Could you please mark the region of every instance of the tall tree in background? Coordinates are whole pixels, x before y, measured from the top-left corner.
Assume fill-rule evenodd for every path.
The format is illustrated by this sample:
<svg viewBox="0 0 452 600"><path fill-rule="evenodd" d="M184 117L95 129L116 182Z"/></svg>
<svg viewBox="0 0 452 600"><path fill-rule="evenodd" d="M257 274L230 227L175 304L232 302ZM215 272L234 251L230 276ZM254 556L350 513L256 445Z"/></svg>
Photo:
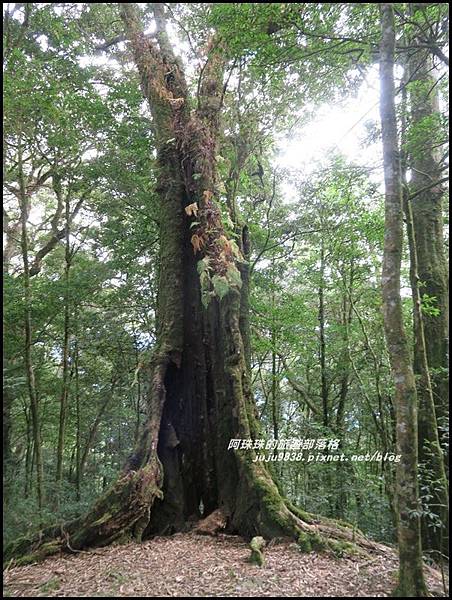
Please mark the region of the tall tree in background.
<svg viewBox="0 0 452 600"><path fill-rule="evenodd" d="M399 583L395 595L403 597L424 597L428 595L424 579L421 545L417 472L417 395L408 342L404 328L400 287L400 279L403 243L402 179L395 107L394 61L395 35L394 10L392 4L381 3L380 83L381 87L380 110L382 129L385 194L385 237L382 272L382 283L384 327L395 387L396 441L397 452L401 457L397 467L396 494L398 517L399 569Z"/></svg>
<svg viewBox="0 0 452 600"><path fill-rule="evenodd" d="M414 49L409 56L407 63L408 92L411 110L406 147L408 155L407 165L411 170L411 180L407 190L409 207L408 223L412 231L409 237L411 257L411 283L415 311L420 302L418 317L414 319L414 371L419 377L418 393L419 401L419 461L421 465L421 483L430 499L426 504L424 512L422 538L424 550L433 549L447 553L448 493L444 462L439 441L443 436L447 426L448 404L448 275L443 239L444 166L442 162L443 132L437 87L438 82L434 74L431 49L425 46L425 32L428 28L428 16L425 5L413 4L409 6L412 31L410 42ZM435 514L440 524L431 519L428 514Z"/></svg>

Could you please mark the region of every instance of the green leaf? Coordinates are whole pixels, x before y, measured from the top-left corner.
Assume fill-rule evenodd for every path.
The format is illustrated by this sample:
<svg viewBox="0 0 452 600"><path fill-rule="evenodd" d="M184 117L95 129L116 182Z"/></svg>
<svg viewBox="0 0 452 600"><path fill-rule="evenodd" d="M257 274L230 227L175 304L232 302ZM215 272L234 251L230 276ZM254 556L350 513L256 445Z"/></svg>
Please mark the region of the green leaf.
<svg viewBox="0 0 452 600"><path fill-rule="evenodd" d="M242 286L242 281L240 273L236 266L233 264L229 266L227 270L226 277L229 283L236 286L240 289Z"/></svg>
<svg viewBox="0 0 452 600"><path fill-rule="evenodd" d="M215 293L219 298L220 300L229 292L230 288L227 278L223 276L214 275L212 279L212 283L214 288Z"/></svg>
<svg viewBox="0 0 452 600"><path fill-rule="evenodd" d="M210 302L211 297L211 293L209 292L203 292L201 295L201 301L205 309L206 308L207 308Z"/></svg>
<svg viewBox="0 0 452 600"><path fill-rule="evenodd" d="M200 275L200 282L202 291L205 291L210 289L210 279L209 275L207 271L203 271Z"/></svg>
<svg viewBox="0 0 452 600"><path fill-rule="evenodd" d="M207 270L209 266L209 259L206 257L198 261L197 266L197 270L198 274L200 274Z"/></svg>
<svg viewBox="0 0 452 600"><path fill-rule="evenodd" d="M246 262L237 244L234 240L230 240L231 249L233 254L237 261L242 263Z"/></svg>

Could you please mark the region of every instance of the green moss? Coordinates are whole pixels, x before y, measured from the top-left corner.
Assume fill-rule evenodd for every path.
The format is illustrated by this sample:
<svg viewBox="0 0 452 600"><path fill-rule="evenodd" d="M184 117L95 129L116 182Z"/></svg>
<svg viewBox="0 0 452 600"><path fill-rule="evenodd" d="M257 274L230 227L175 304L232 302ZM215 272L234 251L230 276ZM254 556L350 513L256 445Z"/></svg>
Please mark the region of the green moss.
<svg viewBox="0 0 452 600"><path fill-rule="evenodd" d="M350 542L339 540L329 540L328 543L329 548L331 549L338 558L343 558L341 557L359 554L358 549L356 545Z"/></svg>
<svg viewBox="0 0 452 600"><path fill-rule="evenodd" d="M252 564L256 564L258 566L263 566L264 564L264 558L261 552L252 552L252 553L249 560Z"/></svg>
<svg viewBox="0 0 452 600"><path fill-rule="evenodd" d="M304 511L296 506L291 502L287 499L283 499L288 509L303 521L309 524L313 524L317 520L313 514Z"/></svg>
<svg viewBox="0 0 452 600"><path fill-rule="evenodd" d="M12 559L16 557L25 554L32 547L33 543L33 539L25 536L17 539L8 544L5 548L4 555L5 563Z"/></svg>
<svg viewBox="0 0 452 600"><path fill-rule="evenodd" d="M302 532L298 537L297 543L299 548L302 552L308 553L312 551L312 547L311 542L309 537L306 533Z"/></svg>
<svg viewBox="0 0 452 600"><path fill-rule="evenodd" d="M256 536L250 541L251 554L249 559L251 563L259 566L263 566L265 561L264 560L264 556L262 550L265 545L265 539L260 536Z"/></svg>
<svg viewBox="0 0 452 600"><path fill-rule="evenodd" d="M43 555L49 555L54 553L60 549L61 548L61 544L57 540L53 540L43 544L42 545L39 549L38 552Z"/></svg>
<svg viewBox="0 0 452 600"><path fill-rule="evenodd" d="M354 525L342 520L343 519L339 519L335 522L338 524L348 529L354 529L358 532L358 531L360 531L355 528L354 527Z"/></svg>
<svg viewBox="0 0 452 600"><path fill-rule="evenodd" d="M363 533L354 525L340 519L332 519L325 517L321 517L319 520L323 523L329 525L338 529L344 530L350 533L355 534L355 533L364 537L365 537Z"/></svg>
<svg viewBox="0 0 452 600"><path fill-rule="evenodd" d="M130 579L126 576L122 573L114 570L110 569L105 572L105 576L113 579L120 585L121 585L125 583Z"/></svg>
<svg viewBox="0 0 452 600"><path fill-rule="evenodd" d="M262 505L261 516L269 533L271 533L271 537L277 537L281 535L287 535L295 533L295 529L287 518L282 512L283 504L279 495L273 491L267 491L262 499Z"/></svg>
<svg viewBox="0 0 452 600"><path fill-rule="evenodd" d="M112 518L112 516L111 514L107 512L101 517L97 520L92 523L92 526L99 526L103 524Z"/></svg>
<svg viewBox="0 0 452 600"><path fill-rule="evenodd" d="M423 581L416 581L415 583L411 582L399 582L399 583L391 595L393 597L400 597L404 598L413 597L429 597L430 595L426 586Z"/></svg>
<svg viewBox="0 0 452 600"><path fill-rule="evenodd" d="M117 537L114 541L113 543L116 545L121 545L126 544L130 542L134 539L132 534L128 531L125 531ZM141 536L140 539L135 541L141 541Z"/></svg>
<svg viewBox="0 0 452 600"><path fill-rule="evenodd" d="M14 566L21 566L29 564L40 561L49 556L58 552L61 548L60 542L54 540L43 544L34 552L26 554L14 559Z"/></svg>
<svg viewBox="0 0 452 600"><path fill-rule="evenodd" d="M37 554L28 554L24 555L19 558L13 559L13 565L16 566L21 566L33 563L38 561L39 560L36 555Z"/></svg>
<svg viewBox="0 0 452 600"><path fill-rule="evenodd" d="M309 538L313 550L317 550L319 551L327 549L328 545L327 540L317 532L316 532L308 534Z"/></svg>
<svg viewBox="0 0 452 600"><path fill-rule="evenodd" d="M54 591L59 589L61 585L61 583L58 577L52 577L46 582L40 586L39 587L40 592L44 594L46 594L51 591Z"/></svg>

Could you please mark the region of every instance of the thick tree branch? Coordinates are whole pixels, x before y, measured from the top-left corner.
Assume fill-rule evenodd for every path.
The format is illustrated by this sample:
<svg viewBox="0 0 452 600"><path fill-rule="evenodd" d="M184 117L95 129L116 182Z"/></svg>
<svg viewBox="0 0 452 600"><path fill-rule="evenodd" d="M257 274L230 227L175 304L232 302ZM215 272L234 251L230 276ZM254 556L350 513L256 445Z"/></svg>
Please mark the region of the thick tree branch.
<svg viewBox="0 0 452 600"><path fill-rule="evenodd" d="M319 409L313 404L308 395L305 389L290 376L288 371L289 371L287 363L284 357L280 353L279 355L285 369L284 376L287 380L293 389L301 395L303 399L307 406L311 409L314 414L319 415L320 413Z"/></svg>
<svg viewBox="0 0 452 600"><path fill-rule="evenodd" d="M37 253L30 267L30 278L36 275L41 271L43 259L55 248L59 241L65 237L66 227L58 231L53 230L51 237ZM68 227L72 222L80 210L84 201L90 192L88 191L80 198L71 214L69 218Z"/></svg>
<svg viewBox="0 0 452 600"><path fill-rule="evenodd" d="M412 200L427 191L435 187L442 185L442 183L448 182L449 181L449 177L445 176L447 177L444 177L439 180L435 181L428 185L417 190L409 195L409 200Z"/></svg>

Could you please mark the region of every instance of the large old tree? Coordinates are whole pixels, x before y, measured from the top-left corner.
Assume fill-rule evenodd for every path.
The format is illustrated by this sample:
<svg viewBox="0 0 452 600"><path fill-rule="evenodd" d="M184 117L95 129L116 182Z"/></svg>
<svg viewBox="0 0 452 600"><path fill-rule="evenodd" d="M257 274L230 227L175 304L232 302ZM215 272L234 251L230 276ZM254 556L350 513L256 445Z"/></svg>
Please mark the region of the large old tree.
<svg viewBox="0 0 452 600"><path fill-rule="evenodd" d="M152 6L157 31L154 38L144 34L137 5L123 3L118 7L140 77L142 90L151 110L157 154L157 192L159 200L160 255L157 322L157 340L149 369L148 418L136 449L117 480L84 517L50 528L33 538L18 540L7 552L7 558L27 554L26 561L64 549L73 550L181 530L187 521L221 509L228 530L249 537L259 534L267 538L289 536L300 541L303 547L334 545L337 539L351 540L351 529L298 511L281 495L266 465L256 461L252 450L227 450L231 438L253 439L260 435L250 383L249 366L247 239L246 229L236 214L230 214L236 231L228 233L222 221L217 171L225 70L228 58L226 41L214 32L208 41L196 93L191 96L182 63L175 54L166 31L164 5L157 3ZM370 544L355 533L354 539L366 545Z"/></svg>

